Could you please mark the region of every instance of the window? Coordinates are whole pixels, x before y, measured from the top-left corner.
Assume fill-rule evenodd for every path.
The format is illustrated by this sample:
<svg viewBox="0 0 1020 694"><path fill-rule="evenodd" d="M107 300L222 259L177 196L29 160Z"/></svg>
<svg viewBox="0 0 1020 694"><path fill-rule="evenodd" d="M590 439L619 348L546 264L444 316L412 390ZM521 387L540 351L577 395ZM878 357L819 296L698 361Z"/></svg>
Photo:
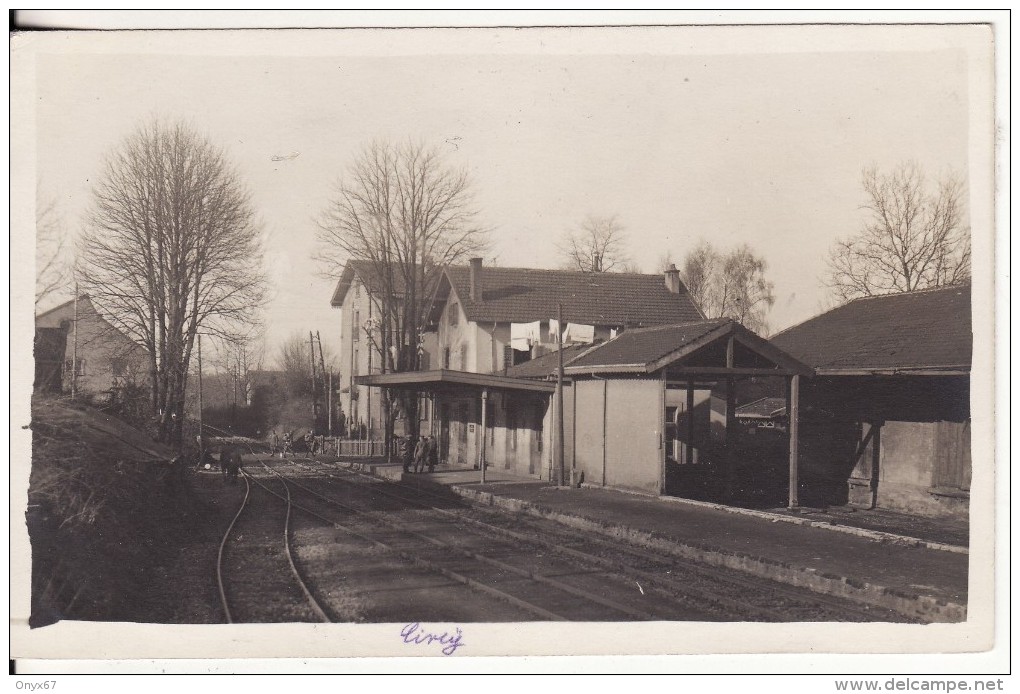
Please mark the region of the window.
<svg viewBox="0 0 1020 694"><path fill-rule="evenodd" d="M422 351L419 356L419 370L426 371L430 370L430 353Z"/></svg>
<svg viewBox="0 0 1020 694"><path fill-rule="evenodd" d="M443 353L443 369L450 369L450 348L445 346Z"/></svg>
<svg viewBox="0 0 1020 694"><path fill-rule="evenodd" d="M111 371L113 377L122 377L125 375L126 367L125 360L121 358L115 358L111 360Z"/></svg>
<svg viewBox="0 0 1020 694"><path fill-rule="evenodd" d="M494 439L495 426L495 403L492 401L488 401L486 408L486 424L488 429L489 439L489 445L493 447L495 443Z"/></svg>
<svg viewBox="0 0 1020 694"><path fill-rule="evenodd" d="M86 370L86 359L79 359L77 363L77 368L75 371L75 376L83 376L87 375ZM72 360L69 359L64 362L64 371L69 374L71 372L72 364Z"/></svg>
<svg viewBox="0 0 1020 694"><path fill-rule="evenodd" d="M468 370L468 358L467 345L465 344L460 346L460 366L461 370L466 371Z"/></svg>
<svg viewBox="0 0 1020 694"><path fill-rule="evenodd" d="M355 309L352 327L352 340L356 342L359 341L360 337L361 324L360 321L360 311L356 310Z"/></svg>
<svg viewBox="0 0 1020 694"><path fill-rule="evenodd" d="M448 322L450 326L459 326L459 305L455 302L449 304L448 311Z"/></svg>

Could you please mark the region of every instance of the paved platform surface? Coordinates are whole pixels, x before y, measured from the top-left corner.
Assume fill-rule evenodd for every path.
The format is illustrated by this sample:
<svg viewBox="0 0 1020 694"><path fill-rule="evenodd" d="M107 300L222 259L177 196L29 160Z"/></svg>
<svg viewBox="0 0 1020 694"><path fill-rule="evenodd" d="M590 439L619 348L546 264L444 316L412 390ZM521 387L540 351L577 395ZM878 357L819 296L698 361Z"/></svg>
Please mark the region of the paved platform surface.
<svg viewBox="0 0 1020 694"><path fill-rule="evenodd" d="M896 524L898 514L875 514L878 531L866 530L858 534L851 526L837 523L842 515L864 520L865 515L831 513L821 522L803 513L787 519L784 514L723 508L716 505L662 497L652 497L599 488L561 488L544 481L513 476L502 471L488 470L486 484L480 484L480 471L438 468L435 473L404 474L401 467L369 460L345 461L379 476L415 484L440 485L480 502L540 515L597 532L627 537L651 547L748 571L766 577L886 606L928 621L958 621L966 618L969 556L964 548L951 542L967 536L961 527L919 524L927 537L918 538L893 531L911 531L912 522Z"/></svg>

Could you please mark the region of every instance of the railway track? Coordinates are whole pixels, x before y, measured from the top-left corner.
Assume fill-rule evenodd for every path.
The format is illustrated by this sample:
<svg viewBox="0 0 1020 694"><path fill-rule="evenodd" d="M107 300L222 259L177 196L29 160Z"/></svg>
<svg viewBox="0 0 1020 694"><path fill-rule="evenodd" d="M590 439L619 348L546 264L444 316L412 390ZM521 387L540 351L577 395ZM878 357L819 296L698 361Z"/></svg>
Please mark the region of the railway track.
<svg viewBox="0 0 1020 694"><path fill-rule="evenodd" d="M226 623L249 622L328 622L332 621L312 594L301 575L292 550L290 539L291 504L289 487L283 479L283 494L276 493L258 481L259 486L286 502L281 506L274 503L271 512L257 514L245 513L251 506L253 494L250 474L242 470L241 477L245 484L245 493L237 512L224 533L217 552L216 570L218 589ZM274 536L277 541L267 545L266 539Z"/></svg>
<svg viewBox="0 0 1020 694"><path fill-rule="evenodd" d="M355 536L395 553L412 564L433 571L528 612L538 619L588 621L679 620L720 620L721 616L706 605L680 604L657 591L615 576L598 567L580 566L553 553L535 552L532 547L518 548L515 543L494 539L491 534L464 533L464 528L447 523L437 527L426 520L401 517L395 521L394 513L357 506L365 499L339 499L312 488L266 464L267 471L286 480L305 496L296 507Z"/></svg>
<svg viewBox="0 0 1020 694"><path fill-rule="evenodd" d="M665 556L631 545L521 515L512 516L498 510L475 506L468 511L445 508L424 500L429 499L449 505L451 498L422 488L411 488L401 484L381 482L378 478L331 464L306 459L291 459L292 463L317 472L337 481L355 484L354 477L372 481L373 491L404 504L411 504L449 518L462 527L466 524L495 536L537 546L615 573L635 584L658 589L675 599L699 606L710 605L734 619L761 621L912 621L896 612L745 575L732 570L709 566L674 556ZM297 460L316 463L314 467L305 465Z"/></svg>

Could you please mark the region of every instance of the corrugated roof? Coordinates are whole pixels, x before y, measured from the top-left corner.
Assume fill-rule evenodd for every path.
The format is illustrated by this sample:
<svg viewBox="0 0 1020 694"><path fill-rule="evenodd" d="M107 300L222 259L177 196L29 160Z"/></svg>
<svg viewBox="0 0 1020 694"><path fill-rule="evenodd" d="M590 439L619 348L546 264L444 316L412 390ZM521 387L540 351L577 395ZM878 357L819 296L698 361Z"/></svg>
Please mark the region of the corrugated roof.
<svg viewBox="0 0 1020 694"><path fill-rule="evenodd" d="M745 417L766 418L782 416L786 415L786 403L785 398L777 397L765 397L750 403L740 406L735 409L735 413L736 417Z"/></svg>
<svg viewBox="0 0 1020 694"><path fill-rule="evenodd" d="M571 367L646 365L731 323L730 319L713 319L681 324L629 330L571 362Z"/></svg>
<svg viewBox="0 0 1020 694"><path fill-rule="evenodd" d="M820 371L861 370L949 370L970 371L972 350L971 315L971 293L969 284L938 289L861 298L776 334L771 340L777 346Z"/></svg>
<svg viewBox="0 0 1020 694"><path fill-rule="evenodd" d="M558 305L562 302L564 321L591 325L635 327L702 320L703 316L683 285L678 295L666 289L664 276L660 274L596 273L562 270L545 270L525 268L483 267L481 275L482 302L475 302L470 300L470 268L466 266L451 266L445 274L456 290L468 319L477 322L528 322L556 318Z"/></svg>
<svg viewBox="0 0 1020 694"><path fill-rule="evenodd" d="M558 352L553 351L507 369L506 375L518 378L545 378L555 374L558 367ZM565 346L563 352L564 366L569 365L574 359L597 346L588 344Z"/></svg>

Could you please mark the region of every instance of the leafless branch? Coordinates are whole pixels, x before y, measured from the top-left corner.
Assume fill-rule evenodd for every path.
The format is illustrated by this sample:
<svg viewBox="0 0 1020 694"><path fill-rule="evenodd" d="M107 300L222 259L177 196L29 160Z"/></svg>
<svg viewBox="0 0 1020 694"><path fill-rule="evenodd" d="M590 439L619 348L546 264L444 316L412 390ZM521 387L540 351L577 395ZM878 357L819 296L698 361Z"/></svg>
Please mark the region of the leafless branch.
<svg viewBox="0 0 1020 694"><path fill-rule="evenodd" d="M566 235L557 247L567 268L587 272L596 272L629 271L634 269L625 251L625 240L624 229L615 216L611 217L599 217L588 215L578 229Z"/></svg>
<svg viewBox="0 0 1020 694"><path fill-rule="evenodd" d="M198 331L229 339L257 324L266 295L262 240L248 192L221 150L183 124L154 121L140 127L109 155L98 183L93 187L93 202L79 246L81 289L90 294L94 304L120 328L148 350L153 412L160 416L160 434L165 440L178 441L190 357Z"/></svg>
<svg viewBox="0 0 1020 694"><path fill-rule="evenodd" d="M931 288L967 282L970 277L970 235L963 208L964 186L959 177L951 174L938 181L934 190L930 190L924 173L914 161L898 165L891 173L881 173L874 167L863 170L861 182L867 199L862 208L868 213L862 229L855 237L839 240L830 251L828 286L842 303L862 296Z"/></svg>

